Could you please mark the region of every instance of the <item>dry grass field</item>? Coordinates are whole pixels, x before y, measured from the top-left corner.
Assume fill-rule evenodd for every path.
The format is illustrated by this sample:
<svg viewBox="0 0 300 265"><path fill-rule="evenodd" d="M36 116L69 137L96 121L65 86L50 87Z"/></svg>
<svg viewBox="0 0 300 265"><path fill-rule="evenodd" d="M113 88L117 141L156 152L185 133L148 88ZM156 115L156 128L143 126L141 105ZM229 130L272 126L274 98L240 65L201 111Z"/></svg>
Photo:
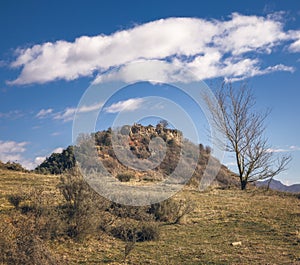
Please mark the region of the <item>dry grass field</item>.
<svg viewBox="0 0 300 265"><path fill-rule="evenodd" d="M124 254L125 242L100 231L89 235L80 241L64 237L46 240L45 244L52 254L56 257L60 264L180 264L300 264L300 196L261 190L252 188L245 192L235 189L211 189L201 193L194 188L188 187L174 197L177 199L188 199L195 204L194 211L188 214L182 224L171 224L159 222L160 238L154 241L137 242L124 262ZM56 186L59 182L59 177L52 175L41 175L3 170L0 170L0 229L2 233L9 222L13 222L17 214L15 208L6 200L9 195L41 188L54 200L48 204L52 205L62 199ZM235 242L240 242L235 247L231 244Z"/></svg>

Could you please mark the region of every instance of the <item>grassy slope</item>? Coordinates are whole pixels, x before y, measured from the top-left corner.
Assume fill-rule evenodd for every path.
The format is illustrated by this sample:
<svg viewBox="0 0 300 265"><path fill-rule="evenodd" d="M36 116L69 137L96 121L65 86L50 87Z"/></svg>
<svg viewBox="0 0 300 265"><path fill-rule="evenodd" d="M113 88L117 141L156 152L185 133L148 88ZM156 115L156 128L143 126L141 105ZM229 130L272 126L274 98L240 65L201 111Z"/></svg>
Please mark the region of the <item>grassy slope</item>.
<svg viewBox="0 0 300 265"><path fill-rule="evenodd" d="M127 264L300 264L300 199L295 196L286 195L278 193L255 190L244 192L237 190L212 190L201 193L188 188L176 196L190 197L197 205L195 211L188 215L186 225L161 225L161 235L159 241L138 243L130 254ZM53 241L49 243L54 252L58 254L67 264L122 264L124 242L106 235L100 234L79 243L71 241ZM59 182L57 176L46 176L0 170L0 222L7 220L11 208L4 195L16 192L20 189L25 190L33 185L46 187L46 190L56 193L55 185ZM234 247L230 243L241 240L242 245Z"/></svg>

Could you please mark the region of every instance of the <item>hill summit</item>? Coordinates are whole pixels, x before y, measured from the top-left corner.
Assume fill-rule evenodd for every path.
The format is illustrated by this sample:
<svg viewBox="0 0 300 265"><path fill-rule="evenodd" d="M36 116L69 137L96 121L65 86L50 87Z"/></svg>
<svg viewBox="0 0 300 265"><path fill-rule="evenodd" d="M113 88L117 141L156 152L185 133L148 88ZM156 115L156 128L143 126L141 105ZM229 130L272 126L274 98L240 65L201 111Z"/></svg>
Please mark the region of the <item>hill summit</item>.
<svg viewBox="0 0 300 265"><path fill-rule="evenodd" d="M87 167L92 167L95 162L95 158L82 153L82 148L87 142L92 140L96 154L96 160L104 165L108 172L121 181L141 183L162 181L164 179L174 171L182 155L185 155L185 164L195 169L189 184L198 185L203 175L205 169L208 163L209 158L218 163L216 158L211 157L211 148L208 146L205 147L201 144L196 144L184 138L182 132L178 130L168 128L164 123L159 123L155 126L152 125L144 126L140 124L129 125L125 125L118 129L117 135L111 128L88 135L81 135L78 140L78 145L74 146L70 146L60 154L53 154L34 170L40 173L62 174L65 170L75 167L75 156L81 156L79 160ZM221 164L221 168L213 183L214 186L219 186L223 188L231 186L239 186L238 178L225 166ZM119 156L120 152L126 155ZM137 168L142 170L136 170Z"/></svg>

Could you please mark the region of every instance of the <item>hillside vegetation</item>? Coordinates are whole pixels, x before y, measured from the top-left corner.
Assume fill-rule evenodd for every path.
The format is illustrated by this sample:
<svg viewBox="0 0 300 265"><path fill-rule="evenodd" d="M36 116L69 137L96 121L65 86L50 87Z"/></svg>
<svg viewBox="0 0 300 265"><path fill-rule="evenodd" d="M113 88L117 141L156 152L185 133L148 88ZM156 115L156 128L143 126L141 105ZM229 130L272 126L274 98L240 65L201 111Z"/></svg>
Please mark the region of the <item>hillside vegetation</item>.
<svg viewBox="0 0 300 265"><path fill-rule="evenodd" d="M112 147L112 131L108 130L89 135L82 135L77 146L70 146L60 154L53 154L48 158L33 172L25 172L16 164L1 164L0 173L0 264L10 265L111 264L188 264L300 264L300 196L296 195L267 191L250 186L248 191L240 191L237 177L223 165L210 188L200 192L198 187L209 159L217 164L217 160L211 156L211 149L202 145L196 145L185 139L179 131L166 128L162 123L155 127L136 124L132 127L124 126L118 136L118 147L123 151L127 144L137 166L140 160L151 156L151 140L159 136L163 141L158 143L167 147L163 160L154 169L143 171L135 171L118 159ZM94 191L85 181L75 163L75 152L87 167L91 168L100 161L104 164L110 174L118 180L121 188L125 185L152 185L168 177L177 165L182 149L186 156L186 166L195 166L195 172L185 187L174 196L164 201L140 207L122 205L104 198ZM95 148L96 156L90 157L86 146L91 143ZM118 194L118 190L108 190L113 192ZM197 151L200 155L194 159Z"/></svg>
<svg viewBox="0 0 300 265"><path fill-rule="evenodd" d="M202 192L192 187L188 187L173 198L176 202L180 200L193 201L193 210L186 215L184 222L175 224L167 221L155 221L159 230L159 238L150 241L136 242L126 260L127 264L300 264L300 198L296 196L254 189L245 192L237 189L212 189ZM60 176L50 175L41 175L4 170L0 170L1 185L0 190L1 257L4 262L3 253L7 250L3 244L10 244L24 254L32 257L32 253L41 251L46 255L51 256L54 261L42 264L124 264L124 252L126 247L131 246L127 242L108 233L103 229L97 229L80 239L73 238L63 234L46 236L47 232L42 230L45 224L49 227L54 227L58 216L53 216L49 219L43 214L32 211L22 207L39 203L42 208L48 210L56 205L60 205L64 200L57 187L60 182ZM31 194L31 198L22 201L19 207L23 212L12 206L8 199L10 195ZM94 225L98 228L103 220L104 216L98 216ZM26 249L26 242L31 244L32 248ZM236 246L232 246L232 242L242 242ZM134 220L130 216L125 220ZM37 264L32 261L26 264ZM1 264L14 264L5 262Z"/></svg>

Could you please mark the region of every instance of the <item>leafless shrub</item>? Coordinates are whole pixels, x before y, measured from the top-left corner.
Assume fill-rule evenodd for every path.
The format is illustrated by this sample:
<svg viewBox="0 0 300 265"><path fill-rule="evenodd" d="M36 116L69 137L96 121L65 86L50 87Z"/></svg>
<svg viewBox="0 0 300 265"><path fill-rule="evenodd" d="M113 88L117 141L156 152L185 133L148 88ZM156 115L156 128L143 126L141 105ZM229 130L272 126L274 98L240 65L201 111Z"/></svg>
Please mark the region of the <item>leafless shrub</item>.
<svg viewBox="0 0 300 265"><path fill-rule="evenodd" d="M57 237L63 233L63 222L61 216L61 212L55 201L55 194L45 190L45 188L35 187L30 190L26 192L20 191L16 193L7 196L9 202L14 205L16 210L15 214L22 214L24 218L30 218L35 225L35 233L39 235L40 238L45 239L52 239Z"/></svg>
<svg viewBox="0 0 300 265"><path fill-rule="evenodd" d="M117 203L113 203L115 202L111 203L109 210L110 213L119 218L128 218L140 221L151 221L153 220L153 216L149 213L149 207L147 206L141 207L143 206L134 206L124 205Z"/></svg>
<svg viewBox="0 0 300 265"><path fill-rule="evenodd" d="M58 187L64 199L64 205L62 205L62 211L65 218L66 226L66 233L68 236L79 240L85 237L86 235L91 234L101 226L101 221L102 213L109 205L108 201L104 199L95 192L89 186L84 180L80 173L79 169L75 168L66 173L61 177L61 181Z"/></svg>
<svg viewBox="0 0 300 265"><path fill-rule="evenodd" d="M120 239L126 242L142 242L146 241L157 240L159 237L159 233L158 226L156 223L152 222L136 222L127 219L126 222L122 222L122 223L116 226L111 229L111 234L115 237Z"/></svg>
<svg viewBox="0 0 300 265"><path fill-rule="evenodd" d="M1 225L0 242L0 262L10 265L28 265L37 264L54 265L60 264L59 261L48 247L44 240L41 238L37 232L39 230L36 226L37 224L33 216L26 216L18 214L13 217L13 219L9 222Z"/></svg>
<svg viewBox="0 0 300 265"><path fill-rule="evenodd" d="M155 220L164 222L175 223L180 223L185 216L189 213L193 211L194 207L193 203L190 201L185 201L183 200L177 201L171 198L164 201L154 204L152 204L149 210L150 213L154 215Z"/></svg>

